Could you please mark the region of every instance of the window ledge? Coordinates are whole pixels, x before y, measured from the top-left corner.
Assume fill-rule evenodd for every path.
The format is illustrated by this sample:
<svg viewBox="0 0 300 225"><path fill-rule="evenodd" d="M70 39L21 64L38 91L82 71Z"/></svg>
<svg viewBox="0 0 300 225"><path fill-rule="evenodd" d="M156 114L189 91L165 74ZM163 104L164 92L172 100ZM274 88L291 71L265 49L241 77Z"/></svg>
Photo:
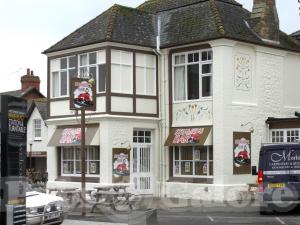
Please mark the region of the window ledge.
<svg viewBox="0 0 300 225"><path fill-rule="evenodd" d="M213 178L201 178L185 177L170 177L168 181L166 182L174 182L191 183L201 183L212 184L213 182Z"/></svg>
<svg viewBox="0 0 300 225"><path fill-rule="evenodd" d="M34 142L41 142L42 140L42 138L36 138L35 137Z"/></svg>

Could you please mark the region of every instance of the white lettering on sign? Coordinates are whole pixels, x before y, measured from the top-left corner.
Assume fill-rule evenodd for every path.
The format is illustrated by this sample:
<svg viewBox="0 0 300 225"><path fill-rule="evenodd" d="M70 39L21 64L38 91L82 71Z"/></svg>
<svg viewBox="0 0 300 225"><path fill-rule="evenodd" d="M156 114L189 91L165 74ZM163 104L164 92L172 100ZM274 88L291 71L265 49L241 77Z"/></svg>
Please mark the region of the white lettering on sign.
<svg viewBox="0 0 300 225"><path fill-rule="evenodd" d="M271 161L275 163L282 162L286 162L286 161L290 162L291 161L300 161L300 155L295 154L294 156L295 150L291 150L289 151L282 151L282 153L272 153L271 156Z"/></svg>

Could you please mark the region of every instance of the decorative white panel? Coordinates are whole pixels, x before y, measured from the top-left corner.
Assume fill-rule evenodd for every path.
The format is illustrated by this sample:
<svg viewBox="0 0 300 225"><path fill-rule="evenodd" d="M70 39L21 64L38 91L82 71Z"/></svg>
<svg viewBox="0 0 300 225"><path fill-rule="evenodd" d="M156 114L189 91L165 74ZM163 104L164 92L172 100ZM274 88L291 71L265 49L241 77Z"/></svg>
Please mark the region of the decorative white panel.
<svg viewBox="0 0 300 225"><path fill-rule="evenodd" d="M50 105L50 115L53 116L59 116L72 115L71 112L69 104L69 100L62 100L64 101L59 101L51 102Z"/></svg>
<svg viewBox="0 0 300 225"><path fill-rule="evenodd" d="M249 91L252 87L252 70L251 72L252 67L252 63L250 55L238 53L235 55L235 59L234 78L234 84L236 89L239 90Z"/></svg>
<svg viewBox="0 0 300 225"><path fill-rule="evenodd" d="M133 100L132 98L122 97L111 97L111 111L114 112L128 112L132 113L133 111Z"/></svg>
<svg viewBox="0 0 300 225"><path fill-rule="evenodd" d="M196 101L198 102L178 103L173 104L173 122L172 126L177 127L195 126L204 125L212 125L213 114L212 111L212 101Z"/></svg>
<svg viewBox="0 0 300 225"><path fill-rule="evenodd" d="M150 99L136 99L136 112L138 113L155 114L157 113L157 107L156 100Z"/></svg>

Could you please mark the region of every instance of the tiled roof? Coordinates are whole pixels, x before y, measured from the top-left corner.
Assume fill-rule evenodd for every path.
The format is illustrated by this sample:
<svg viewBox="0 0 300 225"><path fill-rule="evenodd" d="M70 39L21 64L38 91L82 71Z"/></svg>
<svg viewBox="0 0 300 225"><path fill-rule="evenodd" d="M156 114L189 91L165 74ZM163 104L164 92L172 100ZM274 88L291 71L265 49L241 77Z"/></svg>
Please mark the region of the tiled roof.
<svg viewBox="0 0 300 225"><path fill-rule="evenodd" d="M17 90L5 92L0 93L0 95L8 95L16 97L21 97L19 98L25 97L28 93L33 92L35 92L41 96L39 97L46 97L42 95L42 93L37 90L37 89L33 87L31 87L27 88L27 89L23 91L21 90Z"/></svg>
<svg viewBox="0 0 300 225"><path fill-rule="evenodd" d="M48 118L47 109L47 98L42 98L40 99L36 99L34 100L34 104L35 104L44 121Z"/></svg>
<svg viewBox="0 0 300 225"><path fill-rule="evenodd" d="M178 8L185 6L193 5L199 3L203 2L207 2L209 0L149 0L137 7L137 8L141 10L153 13L155 13L170 10ZM218 1L227 2L225 3L233 4L237 6L243 6L237 2L233 0L216 0Z"/></svg>
<svg viewBox="0 0 300 225"><path fill-rule="evenodd" d="M233 0L149 0L144 3L135 9L118 5L115 5L94 19L72 33L62 40L45 51L44 53L52 52L86 45L108 41L150 47L155 47L156 43L157 29L157 20L161 20L161 48L176 46L192 43L200 42L220 38L226 38L263 45L273 45L270 43L263 42L255 32L250 28L254 21L250 19L250 12L243 8L242 5ZM289 36L282 32L280 34L280 45L274 46L295 51L300 51L300 46Z"/></svg>
<svg viewBox="0 0 300 225"><path fill-rule="evenodd" d="M44 53L52 52L92 44L108 41L145 46L155 46L155 16L143 11L119 5L114 5L106 11L78 29L45 51Z"/></svg>
<svg viewBox="0 0 300 225"><path fill-rule="evenodd" d="M295 32L291 34L289 35L291 36L299 36L300 34L300 30L299 30Z"/></svg>

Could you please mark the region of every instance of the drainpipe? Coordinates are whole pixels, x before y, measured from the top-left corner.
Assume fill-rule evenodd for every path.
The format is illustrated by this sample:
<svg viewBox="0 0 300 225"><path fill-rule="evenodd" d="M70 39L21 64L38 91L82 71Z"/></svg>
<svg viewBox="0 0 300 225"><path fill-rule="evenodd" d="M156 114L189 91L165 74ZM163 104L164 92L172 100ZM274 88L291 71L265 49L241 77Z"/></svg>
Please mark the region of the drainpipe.
<svg viewBox="0 0 300 225"><path fill-rule="evenodd" d="M153 49L154 53L155 53L160 61L161 65L161 71L159 79L160 79L159 86L160 86L159 97L159 106L160 110L159 117L160 115L159 130L159 148L161 148L159 154L159 167L160 174L159 179L160 185L159 196L162 197L162 193L165 193L163 184L165 180L165 154L164 147L165 127L165 123L166 115L165 117L166 112L165 107L165 76L164 71L165 73L165 57L162 53L160 49L160 42L161 24L161 20L160 16L158 16L157 21L157 28L156 45L156 49Z"/></svg>

